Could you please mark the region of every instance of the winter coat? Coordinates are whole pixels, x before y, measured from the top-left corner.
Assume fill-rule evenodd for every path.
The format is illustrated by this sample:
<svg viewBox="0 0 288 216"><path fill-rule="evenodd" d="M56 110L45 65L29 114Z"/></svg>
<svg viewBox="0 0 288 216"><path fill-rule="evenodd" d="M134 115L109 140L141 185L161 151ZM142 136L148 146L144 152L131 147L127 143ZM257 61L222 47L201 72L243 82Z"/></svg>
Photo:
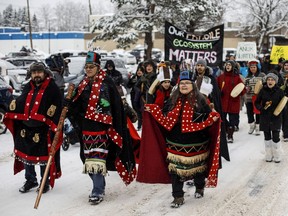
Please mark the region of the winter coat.
<svg viewBox="0 0 288 216"><path fill-rule="evenodd" d="M260 92L259 93L255 102L255 105L258 110L260 110L260 129L261 131L280 130L282 122L282 117L281 113L277 116L276 117L273 113L284 95L283 91L276 85L272 88L268 88L268 87L265 83L264 85ZM267 101L271 101L272 103L269 107L265 109L265 105Z"/></svg>
<svg viewBox="0 0 288 216"><path fill-rule="evenodd" d="M123 78L121 72L120 72L117 70L116 70L114 62L111 60L107 60L107 61L104 68L105 69L107 74L113 79L114 83L118 86L122 84L123 84ZM112 70L108 70L108 65L112 66L113 68Z"/></svg>
<svg viewBox="0 0 288 216"><path fill-rule="evenodd" d="M224 73L220 75L217 79L217 84L221 91L221 95L222 111L225 113L233 113L238 114L240 111L240 96L245 94L245 87L243 90L237 97L233 98L230 94L234 87L238 84L243 82L239 74L237 74L233 72L224 72Z"/></svg>
<svg viewBox="0 0 288 216"><path fill-rule="evenodd" d="M259 70L253 75L248 68L248 74L246 78L245 79L246 95L246 102L252 102L252 97L254 94L255 86L256 84L259 80L263 81L262 80L265 75L265 73L259 71Z"/></svg>
<svg viewBox="0 0 288 216"><path fill-rule="evenodd" d="M207 67L204 74L203 79L208 80L210 80L208 82L212 84L213 88L211 94L209 94L208 98L210 102L214 104L215 110L221 115L221 119L225 119L224 118L221 101L221 95L220 90L218 87L217 81L215 77L212 75L213 71L212 68L208 67ZM227 143L226 134L225 127L226 129L225 123L226 122L222 121L221 126L220 145L220 150L221 156L225 158L228 161L230 161L230 158ZM194 74L192 80L197 83L198 72L195 69ZM221 159L220 162L221 164Z"/></svg>

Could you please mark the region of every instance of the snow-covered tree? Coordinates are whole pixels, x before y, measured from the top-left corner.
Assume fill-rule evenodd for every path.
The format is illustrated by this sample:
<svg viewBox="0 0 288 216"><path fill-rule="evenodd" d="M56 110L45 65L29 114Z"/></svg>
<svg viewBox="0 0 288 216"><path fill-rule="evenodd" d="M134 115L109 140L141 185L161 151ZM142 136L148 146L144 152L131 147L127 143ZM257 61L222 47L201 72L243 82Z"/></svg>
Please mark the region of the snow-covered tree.
<svg viewBox="0 0 288 216"><path fill-rule="evenodd" d="M191 32L198 28L204 28L208 26L213 26L221 20L220 18L222 9L215 3L220 1L212 0L197 0L193 1L189 0L161 0L157 1L151 0L147 0L143 1L139 0L110 0L117 5L117 9L113 16L100 18L94 25L93 31L99 30L103 31L93 39L95 40L113 40L117 42L119 48L126 48L135 43L139 38L139 33L145 33L145 57L150 59L153 45L152 34L152 30L159 30L163 32L164 25L166 20L183 29L189 30Z"/></svg>
<svg viewBox="0 0 288 216"><path fill-rule="evenodd" d="M263 49L265 38L268 42L269 35L280 29L288 27L288 12L287 8L288 2L287 0L245 0L245 2L241 3L243 8L246 8L243 11L247 13L245 22L242 27L239 34L243 37L254 37L257 42L257 47L260 54Z"/></svg>
<svg viewBox="0 0 288 216"><path fill-rule="evenodd" d="M3 21L2 25L5 26L11 26L11 21L13 18L13 8L11 3L10 6L9 4L3 12Z"/></svg>
<svg viewBox="0 0 288 216"><path fill-rule="evenodd" d="M35 32L39 31L39 27L38 20L35 14L34 14L32 18L32 22L31 23L33 31Z"/></svg>

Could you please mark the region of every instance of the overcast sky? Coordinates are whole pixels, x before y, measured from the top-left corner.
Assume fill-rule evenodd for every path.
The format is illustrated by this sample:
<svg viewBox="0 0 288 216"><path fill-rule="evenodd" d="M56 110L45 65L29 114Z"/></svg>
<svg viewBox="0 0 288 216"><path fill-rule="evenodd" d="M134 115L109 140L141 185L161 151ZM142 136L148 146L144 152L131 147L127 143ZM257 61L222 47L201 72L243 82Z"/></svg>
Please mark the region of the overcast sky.
<svg viewBox="0 0 288 216"><path fill-rule="evenodd" d="M31 14L34 14L41 6L46 4L49 3L52 7L58 3L59 2L63 3L68 2L80 2L84 4L87 2L87 6L89 1L87 0L60 0L62 1L56 0L47 0L49 1L43 0L29 0L29 3ZM1 13L9 4L12 4L14 10L15 9L21 8L27 6L27 0L0 0L0 9ZM105 2L107 1L107 4L111 4L110 1L110 0L90 0L92 5L97 5L98 2Z"/></svg>

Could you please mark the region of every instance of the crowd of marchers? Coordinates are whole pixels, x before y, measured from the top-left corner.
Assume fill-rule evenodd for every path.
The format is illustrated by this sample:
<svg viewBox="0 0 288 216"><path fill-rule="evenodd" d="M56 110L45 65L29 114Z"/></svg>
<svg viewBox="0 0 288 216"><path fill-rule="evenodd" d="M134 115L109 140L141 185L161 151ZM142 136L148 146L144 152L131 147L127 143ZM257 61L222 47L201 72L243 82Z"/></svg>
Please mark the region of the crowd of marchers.
<svg viewBox="0 0 288 216"><path fill-rule="evenodd" d="M27 81L20 96L11 101L3 121L13 136L14 144L15 174L23 170L26 181L19 189L19 193L26 193L37 187L38 193L45 193L55 186L55 180L61 176L60 148L63 141L63 122L65 118L69 119L76 131L80 145L80 158L83 164L83 173L87 174L91 180L91 192L88 199L91 204L98 204L105 200L106 176L109 171L116 171L127 186L134 180L139 182L153 184L160 183L171 184L172 198L171 207L177 208L184 204L184 183L195 186L194 199L203 198L205 187L217 187L218 170L222 168L221 158L230 161L228 143L234 143L234 133L239 130L240 112L245 105L249 127L246 136L264 134L265 152L265 162L281 163L281 141L288 142L288 118L287 97L288 61L279 58L279 64L274 67L257 59L251 59L245 63L248 67L245 75L241 69L241 65L232 56L216 68L210 67L206 60L200 59L196 62L186 59L181 62L167 61L156 62L149 60L140 63L124 88L122 74L116 69L113 60L108 60L104 68L101 68L101 56L95 51L88 51L84 68L85 74L79 84L70 86L67 96L64 96L64 85L63 76L69 64L61 55L49 57L45 62L35 62L28 68ZM40 166L40 178L38 182L35 165ZM130 90L130 101L126 100L127 86Z"/></svg>

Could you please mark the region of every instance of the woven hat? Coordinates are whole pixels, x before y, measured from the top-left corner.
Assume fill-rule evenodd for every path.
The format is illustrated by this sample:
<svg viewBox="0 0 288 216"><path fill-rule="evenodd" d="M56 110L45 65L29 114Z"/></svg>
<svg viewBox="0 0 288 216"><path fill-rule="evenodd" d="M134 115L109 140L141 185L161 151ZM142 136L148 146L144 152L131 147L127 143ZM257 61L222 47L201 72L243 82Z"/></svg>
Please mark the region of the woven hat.
<svg viewBox="0 0 288 216"><path fill-rule="evenodd" d="M278 83L278 77L275 73L271 73L271 72L267 74L265 78L266 82L268 78L271 78L275 80L276 84Z"/></svg>

